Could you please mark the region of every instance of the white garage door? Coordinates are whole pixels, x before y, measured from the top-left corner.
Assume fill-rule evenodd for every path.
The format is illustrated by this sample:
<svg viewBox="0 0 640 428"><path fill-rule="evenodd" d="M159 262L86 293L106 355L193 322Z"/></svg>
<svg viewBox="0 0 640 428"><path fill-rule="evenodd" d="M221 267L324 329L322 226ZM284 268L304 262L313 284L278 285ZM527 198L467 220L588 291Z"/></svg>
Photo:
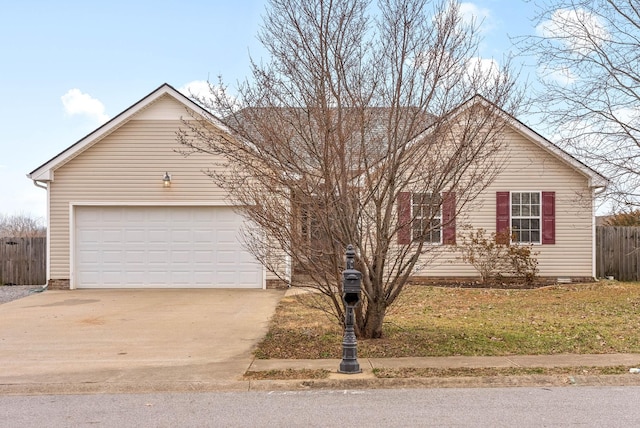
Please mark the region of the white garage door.
<svg viewBox="0 0 640 428"><path fill-rule="evenodd" d="M130 207L78 206L75 210L75 272L74 285L79 288L262 288L262 266L242 246L238 238L243 219L229 207Z"/></svg>

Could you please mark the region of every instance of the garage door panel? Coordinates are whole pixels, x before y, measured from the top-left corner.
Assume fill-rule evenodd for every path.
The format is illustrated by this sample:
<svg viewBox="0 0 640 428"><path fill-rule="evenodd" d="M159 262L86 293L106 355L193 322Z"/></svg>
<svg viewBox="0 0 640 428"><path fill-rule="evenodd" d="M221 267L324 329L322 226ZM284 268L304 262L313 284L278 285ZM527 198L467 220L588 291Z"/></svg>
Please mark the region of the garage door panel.
<svg viewBox="0 0 640 428"><path fill-rule="evenodd" d="M126 244L140 244L146 242L146 231L141 228L127 228L126 232L124 235L124 240Z"/></svg>
<svg viewBox="0 0 640 428"><path fill-rule="evenodd" d="M136 270L128 266L126 270L127 272L127 278L128 282L132 285L136 285L140 286L145 283L146 276L146 272L144 269L140 269Z"/></svg>
<svg viewBox="0 0 640 428"><path fill-rule="evenodd" d="M215 237L215 233L211 230L207 230L200 228L194 229L193 236L193 243L197 244L201 244L210 245L211 242L214 242Z"/></svg>
<svg viewBox="0 0 640 428"><path fill-rule="evenodd" d="M147 239L149 243L162 244L169 242L169 231L165 229L157 229L149 229L147 234L148 238Z"/></svg>
<svg viewBox="0 0 640 428"><path fill-rule="evenodd" d="M100 242L100 231L96 229L83 228L79 231L77 235L78 240L89 243L96 243Z"/></svg>
<svg viewBox="0 0 640 428"><path fill-rule="evenodd" d="M171 236L172 242L176 243L180 243L189 244L192 242L192 232L189 230L185 229L175 230L175 229L171 231Z"/></svg>
<svg viewBox="0 0 640 428"><path fill-rule="evenodd" d="M144 210L143 214L144 216L144 221L163 223L164 224L169 220L171 220L170 216L172 212L167 210L155 209L150 210Z"/></svg>
<svg viewBox="0 0 640 428"><path fill-rule="evenodd" d="M127 265L141 265L145 263L146 259L146 252L139 250L135 250L125 249L125 260L124 260Z"/></svg>
<svg viewBox="0 0 640 428"><path fill-rule="evenodd" d="M216 253L218 261L218 263L224 265L233 264L237 263L237 253L233 251L220 251Z"/></svg>
<svg viewBox="0 0 640 428"><path fill-rule="evenodd" d="M123 242L125 235L123 230L106 229L102 231L101 241L105 243L112 243L119 244Z"/></svg>
<svg viewBox="0 0 640 428"><path fill-rule="evenodd" d="M86 250L79 253L79 262L82 263L98 263L100 259L99 258L99 252L97 251Z"/></svg>
<svg viewBox="0 0 640 428"><path fill-rule="evenodd" d="M191 272L187 270L185 270L181 271L174 268L171 272L171 278L172 282L176 285L187 285L190 283L191 277Z"/></svg>
<svg viewBox="0 0 640 428"><path fill-rule="evenodd" d="M261 288L262 284L262 268L252 255L241 247L238 233L242 226L242 218L229 207L75 207L75 286L81 288L120 287L207 287Z"/></svg>
<svg viewBox="0 0 640 428"><path fill-rule="evenodd" d="M121 210L99 210L94 217L94 221L100 221L104 223L113 223L120 224L126 219L125 214L126 216L127 212Z"/></svg>
<svg viewBox="0 0 640 428"><path fill-rule="evenodd" d="M220 230L217 236L217 243L220 244L224 244L235 245L237 242L237 231L235 230L231 230L223 229L221 230Z"/></svg>
<svg viewBox="0 0 640 428"><path fill-rule="evenodd" d="M190 264L191 262L191 255L189 251L183 250L185 251L172 251L171 256L171 263L175 265L176 264Z"/></svg>
<svg viewBox="0 0 640 428"><path fill-rule="evenodd" d="M195 250L192 255L193 257L192 259L194 263L201 264L206 264L211 263L214 259L214 255L213 251L207 250Z"/></svg>

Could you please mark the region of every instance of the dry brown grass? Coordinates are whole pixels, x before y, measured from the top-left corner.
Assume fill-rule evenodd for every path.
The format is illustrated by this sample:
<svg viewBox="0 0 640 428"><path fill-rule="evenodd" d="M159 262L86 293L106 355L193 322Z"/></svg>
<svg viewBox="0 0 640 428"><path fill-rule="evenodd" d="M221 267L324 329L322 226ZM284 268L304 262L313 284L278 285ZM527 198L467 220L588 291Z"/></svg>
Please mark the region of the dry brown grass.
<svg viewBox="0 0 640 428"><path fill-rule="evenodd" d="M294 380L321 379L325 379L329 377L329 371L324 369L302 369L298 370L290 369L284 370L253 371L248 371L242 376L248 380L262 380L271 379Z"/></svg>
<svg viewBox="0 0 640 428"><path fill-rule="evenodd" d="M470 355L488 355L640 352L640 283L610 282L560 285L527 290L445 288L421 286L408 286L400 299L388 312L384 329L384 339L359 340L357 354L361 357L388 357ZM304 303L309 296L283 298L276 312L268 334L255 353L258 358L341 358L342 328L320 310L310 308Z"/></svg>
<svg viewBox="0 0 640 428"><path fill-rule="evenodd" d="M587 375L592 376L628 374L628 367L624 366L601 366L595 367L579 366L577 367L523 367L501 368L494 367L480 368L416 368L394 369L374 369L374 373L377 378L398 378L463 377L508 376L541 375Z"/></svg>

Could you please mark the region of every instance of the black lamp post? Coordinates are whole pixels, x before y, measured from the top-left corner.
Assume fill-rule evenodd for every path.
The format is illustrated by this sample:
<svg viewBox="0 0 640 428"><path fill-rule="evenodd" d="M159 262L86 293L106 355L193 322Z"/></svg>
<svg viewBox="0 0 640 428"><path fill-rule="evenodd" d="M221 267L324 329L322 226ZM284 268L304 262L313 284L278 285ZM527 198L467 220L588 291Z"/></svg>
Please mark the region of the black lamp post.
<svg viewBox="0 0 640 428"><path fill-rule="evenodd" d="M354 268L355 260L355 252L352 245L348 245L346 252L346 268L343 272L343 300L345 307L345 328L342 345L343 347L343 357L338 372L341 373L352 374L361 373L362 371L357 360L357 342L354 330L354 309L360 301L361 289L360 291L362 273Z"/></svg>

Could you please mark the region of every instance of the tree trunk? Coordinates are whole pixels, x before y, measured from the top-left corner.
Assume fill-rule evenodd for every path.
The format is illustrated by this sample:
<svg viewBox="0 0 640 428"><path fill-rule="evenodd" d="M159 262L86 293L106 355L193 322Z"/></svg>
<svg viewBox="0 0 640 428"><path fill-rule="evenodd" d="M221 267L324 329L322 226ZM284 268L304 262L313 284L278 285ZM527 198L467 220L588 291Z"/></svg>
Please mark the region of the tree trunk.
<svg viewBox="0 0 640 428"><path fill-rule="evenodd" d="M361 324L357 330L360 339L372 339L381 338L383 335L383 325L386 309L384 302L372 303L374 302L370 302L366 309L364 316L361 320Z"/></svg>

